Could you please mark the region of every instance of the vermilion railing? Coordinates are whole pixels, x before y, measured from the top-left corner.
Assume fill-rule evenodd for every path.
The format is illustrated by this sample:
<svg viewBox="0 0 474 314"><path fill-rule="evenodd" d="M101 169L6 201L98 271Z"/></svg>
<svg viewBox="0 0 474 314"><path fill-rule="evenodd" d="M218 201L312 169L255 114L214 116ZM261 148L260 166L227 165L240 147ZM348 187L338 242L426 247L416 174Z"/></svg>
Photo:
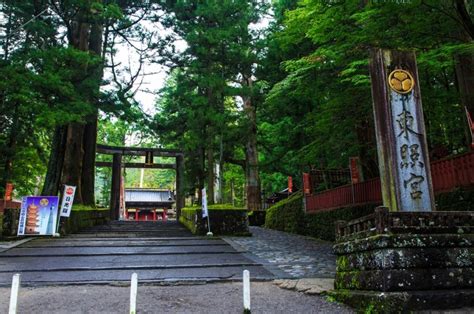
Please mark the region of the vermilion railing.
<svg viewBox="0 0 474 314"><path fill-rule="evenodd" d="M306 196L306 212L311 213L322 211L326 211L347 206L382 203L381 187L379 178L376 178L352 185L345 185L340 187L315 194ZM440 160L431 163L431 168L433 187L435 193L448 192L458 187L474 186L474 152L464 154Z"/></svg>
<svg viewBox="0 0 474 314"><path fill-rule="evenodd" d="M462 187L474 185L474 152L465 154L432 162L431 167L433 187L435 193L448 192L457 187Z"/></svg>

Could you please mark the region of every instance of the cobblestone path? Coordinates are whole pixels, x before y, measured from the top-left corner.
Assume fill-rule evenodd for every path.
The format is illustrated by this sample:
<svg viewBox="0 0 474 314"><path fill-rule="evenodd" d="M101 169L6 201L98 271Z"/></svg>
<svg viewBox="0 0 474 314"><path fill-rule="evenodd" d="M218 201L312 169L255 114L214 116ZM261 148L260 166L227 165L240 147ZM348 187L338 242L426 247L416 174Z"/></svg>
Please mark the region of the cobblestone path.
<svg viewBox="0 0 474 314"><path fill-rule="evenodd" d="M271 266L275 266L290 278L335 278L335 256L332 252L332 243L312 238L264 228L260 227L250 227L253 237L226 237L230 242L236 244L248 252L256 256Z"/></svg>

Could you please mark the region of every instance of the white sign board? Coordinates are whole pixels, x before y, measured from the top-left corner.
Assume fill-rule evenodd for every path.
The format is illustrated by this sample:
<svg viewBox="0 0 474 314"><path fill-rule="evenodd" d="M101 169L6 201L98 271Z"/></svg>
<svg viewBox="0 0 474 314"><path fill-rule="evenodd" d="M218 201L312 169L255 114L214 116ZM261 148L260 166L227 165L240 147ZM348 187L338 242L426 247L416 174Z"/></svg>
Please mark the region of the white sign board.
<svg viewBox="0 0 474 314"><path fill-rule="evenodd" d="M60 214L61 217L69 217L70 215L74 199L76 188L75 186L71 186L65 185L63 197Z"/></svg>
<svg viewBox="0 0 474 314"><path fill-rule="evenodd" d="M207 199L206 192L206 188L202 189L202 218L204 218L208 216Z"/></svg>

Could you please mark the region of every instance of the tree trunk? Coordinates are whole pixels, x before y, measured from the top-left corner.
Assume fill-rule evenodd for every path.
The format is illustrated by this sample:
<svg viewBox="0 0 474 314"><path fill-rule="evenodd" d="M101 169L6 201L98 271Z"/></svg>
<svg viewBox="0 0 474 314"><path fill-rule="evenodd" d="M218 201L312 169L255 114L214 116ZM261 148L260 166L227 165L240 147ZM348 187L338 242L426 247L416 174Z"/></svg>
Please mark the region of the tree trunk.
<svg viewBox="0 0 474 314"><path fill-rule="evenodd" d="M67 126L58 126L55 130L53 138L51 151L44 185L42 190L41 195L57 195L59 190L65 151L66 142Z"/></svg>
<svg viewBox="0 0 474 314"><path fill-rule="evenodd" d="M247 201L246 203L248 210L259 210L261 206L260 191L260 182L258 168L257 134L256 109L252 102L252 99L249 95L244 98L244 110L246 114L249 125L249 128L247 136L247 141L245 149L246 165L246 179ZM248 77L245 81L246 86L250 88L252 87L252 79Z"/></svg>
<svg viewBox="0 0 474 314"><path fill-rule="evenodd" d="M461 103L468 111L472 118L474 115L474 55L471 51L455 55L455 67L456 79L461 99ZM474 35L474 23L468 9L469 7L466 0L457 0L453 3L455 4L456 13L463 28L463 31L456 33L460 40L471 45L473 43ZM471 143L474 141L471 137L468 146L472 149ZM470 130L465 133L470 135ZM466 128L471 127L466 124Z"/></svg>
<svg viewBox="0 0 474 314"><path fill-rule="evenodd" d="M8 143L5 162L4 165L4 174L2 180L1 187L5 187L6 183L10 182L10 181L13 176L13 162L15 155L15 151L17 142L17 138L16 133L12 127L8 141Z"/></svg>
<svg viewBox="0 0 474 314"><path fill-rule="evenodd" d="M84 150L83 165L81 180L83 203L84 205L95 206L95 166L96 154L98 113L96 112L88 117L84 130L83 145ZM96 21L91 28L89 44L89 50L98 57L102 57L102 47L103 27L102 22ZM101 63L100 65L93 69L93 78L99 83L103 75L103 67ZM94 92L91 98L91 102L98 103L98 100L96 96L99 92L100 85L97 83L97 88Z"/></svg>
<svg viewBox="0 0 474 314"><path fill-rule="evenodd" d="M71 123L66 126L62 126L57 128L54 136L50 159L43 189L42 194L51 195L56 195L60 184L67 184L76 186L76 194L74 202L82 204L81 180L83 159L83 145L82 143L84 131L84 126L77 123ZM68 39L71 46L77 49L85 51L88 49L89 33L89 25L83 21L86 9L82 9L77 15L76 20L72 21L71 25L68 29ZM88 71L85 66L84 71Z"/></svg>
<svg viewBox="0 0 474 314"><path fill-rule="evenodd" d="M214 163L214 151L212 147L212 143L209 143L209 146L207 150L207 171L208 187L207 192L208 204L214 204L214 186L215 182Z"/></svg>
<svg viewBox="0 0 474 314"><path fill-rule="evenodd" d="M93 115L90 119L93 119L85 125L84 129L83 146L84 152L83 161L83 165L81 177L81 182L83 202L84 205L95 206L95 167L97 135L97 115Z"/></svg>
<svg viewBox="0 0 474 314"><path fill-rule="evenodd" d="M374 129L374 125L368 121L360 121L356 126L355 130L357 138L359 145L359 154L361 170L361 177L365 180L377 177L379 176L379 173L377 160L377 156L370 152L370 148L376 146L373 130Z"/></svg>
<svg viewBox="0 0 474 314"><path fill-rule="evenodd" d="M18 130L19 120L17 112L17 105L13 110L12 120L13 120L9 128L9 133L6 148L2 150L5 155L4 172L1 184L2 188L6 186L6 183L10 181L13 176L13 163L16 152L16 147L18 139Z"/></svg>
<svg viewBox="0 0 474 314"><path fill-rule="evenodd" d="M83 166L83 158L84 154L83 145L84 125L77 123L72 123L67 126L66 147L64 157L63 170L61 184L72 185L77 187L74 202L78 204L83 204L81 179Z"/></svg>
<svg viewBox="0 0 474 314"><path fill-rule="evenodd" d="M205 176L205 151L204 147L200 147L199 150L199 154L198 158L199 162L199 168L197 176L197 182L198 198L198 202L201 206L202 202L202 189L204 188Z"/></svg>
<svg viewBox="0 0 474 314"><path fill-rule="evenodd" d="M461 104L465 107L471 116L474 117L474 56L471 54L463 54L461 55L456 55L455 60L456 79L460 95ZM474 140L468 138L468 146L471 147L471 142ZM462 110L462 115L466 111ZM470 127L466 124L466 129ZM467 130L466 134L471 134ZM463 120L467 121L466 118Z"/></svg>
<svg viewBox="0 0 474 314"><path fill-rule="evenodd" d="M218 174L217 178L218 182L218 187L216 203L224 203L224 197L223 193L224 189L224 169L223 148L223 137L221 134L220 139L219 159L218 168Z"/></svg>
<svg viewBox="0 0 474 314"><path fill-rule="evenodd" d="M97 125L97 119L94 115L92 118L88 116L89 124L87 127L83 124L79 123L71 123L64 128L64 134L65 140L62 140L59 131L55 136L56 138L53 146L50 163L43 192L57 192L58 186L56 183L59 176L61 178L59 183L76 186L76 194L74 202L77 204L87 203L89 205L94 205L94 181L95 159L95 152ZM96 49L100 56L101 48L101 43L102 29L100 25L94 25L92 30L94 36L91 38L91 26L87 21L86 17L90 18L88 7L83 7L79 12L71 23L68 32L68 37L70 45L78 50L85 51L89 51L89 41L92 40L91 44L91 48ZM93 95L98 91L99 83L96 91L92 91L89 100L94 101ZM84 73L88 73L91 69L84 65ZM101 75L102 70L92 69L92 71L97 71L97 76ZM51 163L56 160L56 164Z"/></svg>

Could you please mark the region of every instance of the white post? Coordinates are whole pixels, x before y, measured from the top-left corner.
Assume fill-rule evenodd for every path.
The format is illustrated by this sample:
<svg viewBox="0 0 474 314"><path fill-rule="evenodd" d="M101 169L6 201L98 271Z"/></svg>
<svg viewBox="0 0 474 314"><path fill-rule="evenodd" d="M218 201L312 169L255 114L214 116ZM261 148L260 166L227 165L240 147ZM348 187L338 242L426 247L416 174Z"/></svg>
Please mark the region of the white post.
<svg viewBox="0 0 474 314"><path fill-rule="evenodd" d="M9 314L16 314L17 312L18 295L20 283L20 274L16 274L13 276L12 283L11 294L10 299L9 310Z"/></svg>
<svg viewBox="0 0 474 314"><path fill-rule="evenodd" d="M137 293L138 277L136 273L133 273L131 277L131 281L130 300L130 314L136 314L136 305Z"/></svg>
<svg viewBox="0 0 474 314"><path fill-rule="evenodd" d="M251 308L250 305L250 277L249 272L248 270L244 270L243 273L243 297L244 313L250 313Z"/></svg>

